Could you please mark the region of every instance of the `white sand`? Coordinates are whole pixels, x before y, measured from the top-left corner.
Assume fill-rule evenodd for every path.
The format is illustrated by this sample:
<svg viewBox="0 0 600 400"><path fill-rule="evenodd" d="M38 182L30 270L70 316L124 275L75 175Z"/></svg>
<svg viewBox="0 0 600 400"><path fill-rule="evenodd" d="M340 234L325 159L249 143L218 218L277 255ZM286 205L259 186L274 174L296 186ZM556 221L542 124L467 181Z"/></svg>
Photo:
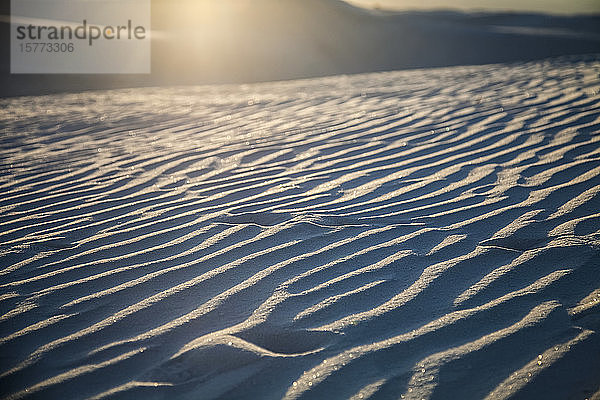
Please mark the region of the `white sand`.
<svg viewBox="0 0 600 400"><path fill-rule="evenodd" d="M596 58L498 66L464 67L361 75L255 85L121 90L0 100L0 391L3 398L81 399L86 398L171 399L244 398L500 399L505 398L581 399L599 394L600 374L600 60Z"/></svg>

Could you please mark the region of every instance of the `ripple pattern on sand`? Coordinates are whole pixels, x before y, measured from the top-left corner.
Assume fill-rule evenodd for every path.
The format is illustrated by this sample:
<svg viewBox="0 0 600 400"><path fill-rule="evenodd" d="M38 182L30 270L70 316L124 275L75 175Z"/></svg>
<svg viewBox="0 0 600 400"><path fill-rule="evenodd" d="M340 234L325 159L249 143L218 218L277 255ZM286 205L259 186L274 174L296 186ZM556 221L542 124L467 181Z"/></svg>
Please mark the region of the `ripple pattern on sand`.
<svg viewBox="0 0 600 400"><path fill-rule="evenodd" d="M521 64L406 71L252 85L118 90L0 100L0 398L287 398L291 399L362 398L382 399L583 398L600 390L600 61L592 57Z"/></svg>

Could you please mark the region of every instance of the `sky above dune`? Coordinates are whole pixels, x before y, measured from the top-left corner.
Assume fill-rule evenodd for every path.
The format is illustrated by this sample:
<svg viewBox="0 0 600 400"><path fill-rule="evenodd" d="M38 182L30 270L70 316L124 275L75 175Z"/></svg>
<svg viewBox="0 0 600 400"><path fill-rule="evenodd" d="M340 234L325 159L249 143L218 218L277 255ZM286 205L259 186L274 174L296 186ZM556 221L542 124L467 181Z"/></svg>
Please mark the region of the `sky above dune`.
<svg viewBox="0 0 600 400"><path fill-rule="evenodd" d="M482 10L496 10L531 11L558 14L600 14L600 0L494 0L456 0L452 1L446 0L347 0L351 3L362 6L371 7L379 6L380 7L400 10L413 9L441 9Z"/></svg>

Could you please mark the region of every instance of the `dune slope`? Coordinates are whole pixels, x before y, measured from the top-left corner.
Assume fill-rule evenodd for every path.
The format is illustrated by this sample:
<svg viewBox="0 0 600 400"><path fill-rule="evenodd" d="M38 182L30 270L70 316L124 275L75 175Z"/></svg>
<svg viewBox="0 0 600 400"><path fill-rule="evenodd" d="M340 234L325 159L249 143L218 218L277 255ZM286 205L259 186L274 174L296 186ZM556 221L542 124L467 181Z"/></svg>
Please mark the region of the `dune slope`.
<svg viewBox="0 0 600 400"><path fill-rule="evenodd" d="M516 13L467 13L443 11L393 13L356 8L340 0L152 0L152 51L151 74L142 75L10 74L10 57L0 58L0 97L123 87L260 82L417 68L531 61L551 57L600 53L600 15L562 16ZM0 42L9 50L8 27L0 17Z"/></svg>
<svg viewBox="0 0 600 400"><path fill-rule="evenodd" d="M517 64L406 71L251 85L117 90L0 100L0 389L2 398L126 399L293 398L451 399L585 398L600 390L600 59L590 57Z"/></svg>

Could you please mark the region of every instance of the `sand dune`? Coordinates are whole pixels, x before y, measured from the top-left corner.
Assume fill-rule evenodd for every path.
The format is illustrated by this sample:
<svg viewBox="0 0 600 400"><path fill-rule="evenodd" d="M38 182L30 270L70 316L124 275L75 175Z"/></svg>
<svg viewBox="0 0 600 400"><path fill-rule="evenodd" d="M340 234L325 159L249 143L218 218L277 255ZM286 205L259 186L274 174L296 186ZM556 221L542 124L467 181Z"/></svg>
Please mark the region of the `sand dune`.
<svg viewBox="0 0 600 400"><path fill-rule="evenodd" d="M441 399L580 399L600 394L600 199L600 59L590 57L519 64L406 71L238 86L128 89L0 100L0 243L0 390L3 398L118 399L302 398Z"/></svg>
<svg viewBox="0 0 600 400"><path fill-rule="evenodd" d="M246 83L416 68L528 61L558 56L600 53L600 15L558 16L518 13L468 13L441 11L396 13L370 10L355 7L338 0L152 0L152 75L9 75L9 57L0 58L0 96L35 95L53 92L140 86L156 86L180 84ZM8 29L0 29L0 40L9 50Z"/></svg>

